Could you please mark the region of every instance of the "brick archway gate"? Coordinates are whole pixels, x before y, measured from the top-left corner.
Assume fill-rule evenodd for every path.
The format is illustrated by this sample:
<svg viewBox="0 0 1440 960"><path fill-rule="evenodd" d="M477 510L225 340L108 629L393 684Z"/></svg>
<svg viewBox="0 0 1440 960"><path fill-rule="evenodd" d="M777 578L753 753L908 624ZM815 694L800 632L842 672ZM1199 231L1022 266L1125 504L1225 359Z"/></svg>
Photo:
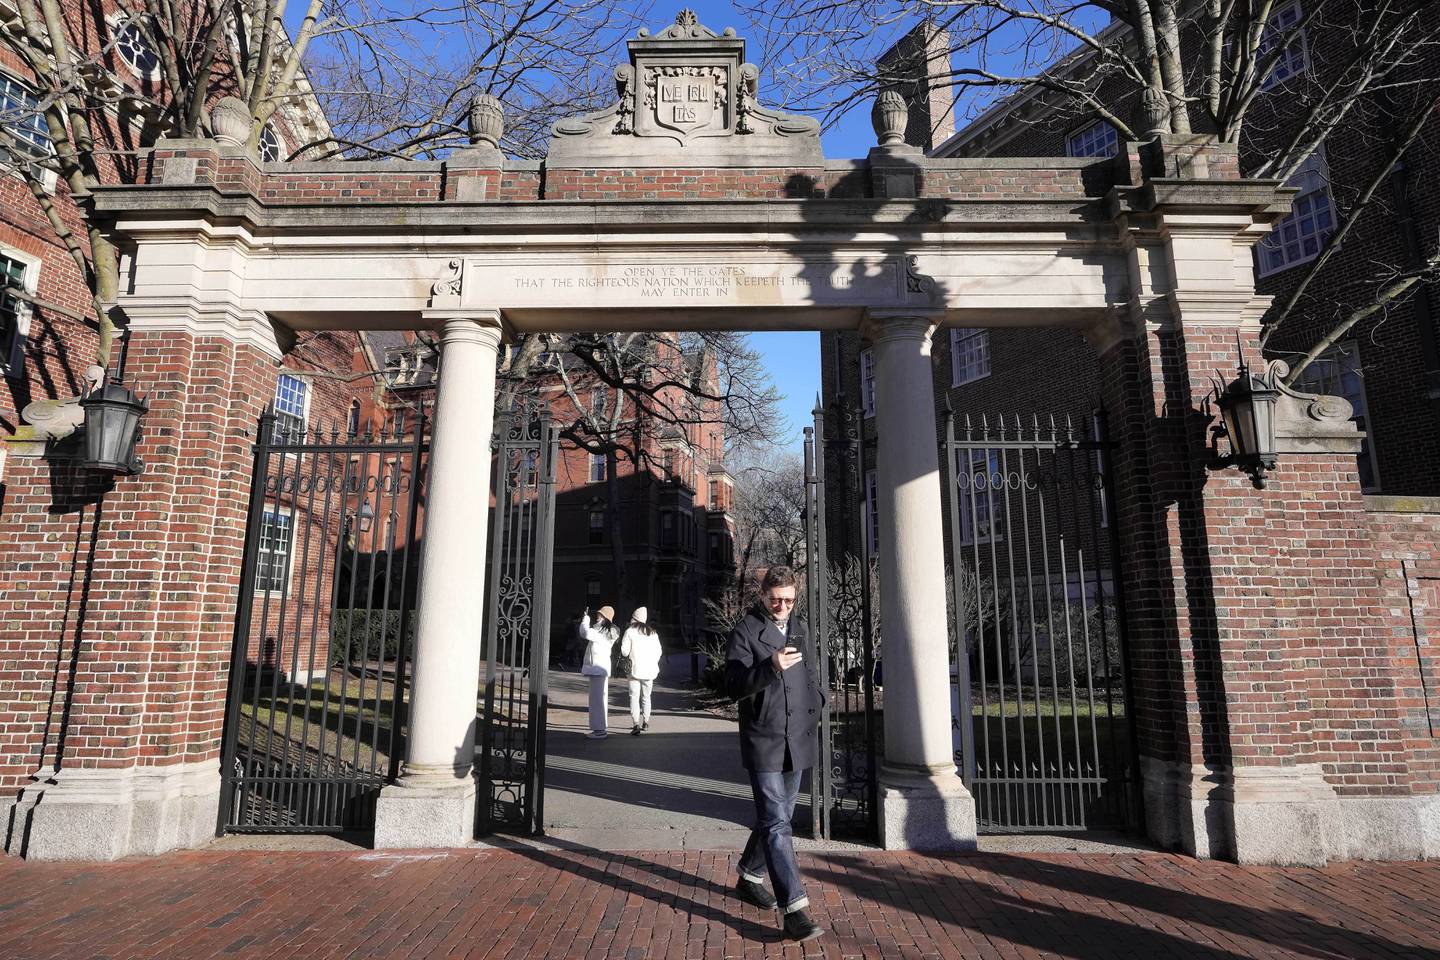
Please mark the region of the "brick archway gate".
<svg viewBox="0 0 1440 960"><path fill-rule="evenodd" d="M220 711L248 484L250 431L273 387L276 362L295 335L314 330L423 327L439 333L444 366L434 419L429 515L446 517L425 538L409 749L400 776L379 797L376 845L450 845L473 836L474 684L464 674L478 661L486 520L472 493L490 467L475 441L492 430L495 358L508 333L534 330L859 329L875 348L881 581L887 718L877 806L884 845L936 850L974 845L974 803L955 772L948 700L942 494L929 344L937 327L1059 325L1083 331L1097 350L1110 422L1119 549L1131 566L1127 611L1147 828L1154 839L1197 853L1271 862L1320 862L1330 857L1419 855L1437 850L1433 741L1417 733L1413 692L1423 688L1415 653L1376 590L1377 552L1353 475L1354 430L1341 403L1287 395L1280 411L1283 465L1263 493L1237 474L1207 472L1204 400L1213 371L1232 368L1237 336L1252 362L1264 299L1254 296L1250 249L1288 205L1279 185L1239 179L1234 151L1198 138L1158 137L1107 160L930 160L900 145L878 146L862 161L826 161L814 122L765 109L741 40L687 22L633 41L612 109L559 123L544 163L510 161L493 145L492 112L479 111L474 146L440 162L260 164L237 146L211 141L163 142L150 154L148 183L98 190L93 204L134 252L122 308L129 319L129 380L153 398L143 445L146 477L118 485L105 504L111 515L168 518L134 533L124 560L100 548L84 571L88 591L114 601L104 614L116 641L89 654L127 665L105 673L112 698L74 697L66 722L104 735L69 739L57 774L50 752L13 813L36 856L113 856L195 843L213 830L219 790ZM0 528L0 575L18 579L17 555L49 557L73 534L49 513L50 464L16 458L6 480L24 507ZM661 113L692 85L660 79L694 75L707 107L678 121ZM7 625L4 639L26 643L25 628ZM186 591L165 587L183 572Z"/></svg>

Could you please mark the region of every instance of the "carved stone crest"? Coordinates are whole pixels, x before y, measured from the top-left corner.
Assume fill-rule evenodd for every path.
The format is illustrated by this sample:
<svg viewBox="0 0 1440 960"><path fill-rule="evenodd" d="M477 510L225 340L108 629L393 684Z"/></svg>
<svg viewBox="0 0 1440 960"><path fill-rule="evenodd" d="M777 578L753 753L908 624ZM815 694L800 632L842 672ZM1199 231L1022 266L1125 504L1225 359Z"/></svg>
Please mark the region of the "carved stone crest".
<svg viewBox="0 0 1440 960"><path fill-rule="evenodd" d="M744 61L745 43L729 28L719 34L699 22L692 10L682 10L673 24L655 33L643 29L628 44L631 62L615 68L617 101L606 110L556 123L546 164L552 167L748 165L759 163L802 166L823 164L818 122L808 117L783 114L763 107L758 99L758 68Z"/></svg>

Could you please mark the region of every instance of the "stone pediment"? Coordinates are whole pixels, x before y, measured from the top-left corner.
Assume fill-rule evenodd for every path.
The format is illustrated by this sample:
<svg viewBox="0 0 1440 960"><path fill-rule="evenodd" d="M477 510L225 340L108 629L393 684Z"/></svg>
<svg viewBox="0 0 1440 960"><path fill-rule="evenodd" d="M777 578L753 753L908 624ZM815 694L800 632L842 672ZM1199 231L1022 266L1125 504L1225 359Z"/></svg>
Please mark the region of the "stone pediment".
<svg viewBox="0 0 1440 960"><path fill-rule="evenodd" d="M550 168L583 167L811 166L823 164L817 120L764 108L758 100L758 67L745 61L745 43L730 27L720 34L703 25L689 9L681 11L673 24L655 33L643 29L628 44L630 62L615 68L618 101L605 110L555 123L546 164Z"/></svg>

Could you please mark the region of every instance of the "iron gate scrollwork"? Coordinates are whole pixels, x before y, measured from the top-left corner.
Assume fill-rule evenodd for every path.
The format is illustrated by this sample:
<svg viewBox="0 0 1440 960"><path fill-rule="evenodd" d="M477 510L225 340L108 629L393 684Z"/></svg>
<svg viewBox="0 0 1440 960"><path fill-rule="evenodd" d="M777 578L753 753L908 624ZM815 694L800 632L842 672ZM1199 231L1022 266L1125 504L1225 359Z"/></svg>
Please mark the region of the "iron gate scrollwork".
<svg viewBox="0 0 1440 960"><path fill-rule="evenodd" d="M483 703L479 719L480 801L477 805L478 831L481 835L504 829L534 834L543 833L543 793L548 681L549 637L558 429L546 412L536 415L523 408L498 420L494 439L493 504L485 631Z"/></svg>
<svg viewBox="0 0 1440 960"><path fill-rule="evenodd" d="M864 444L860 412L850 409L842 393L830 413L834 428L827 432L825 411L816 407L813 427L805 429L806 532L807 564L806 597L814 649L805 652L814 657L819 678L829 697L818 732L820 759L811 780L812 831L816 837L870 839L878 836L877 776L878 728L875 695L875 670L878 636L872 628L873 566L863 510L854 509L863 502ZM840 496L831 516L826 513L827 476Z"/></svg>
<svg viewBox="0 0 1440 960"><path fill-rule="evenodd" d="M217 832L327 832L373 829L375 801L381 787L395 777L404 748L404 730L428 433L425 409L419 405L389 412L377 431L354 424L311 427L268 411L259 421L233 642L222 756L222 789Z"/></svg>
<svg viewBox="0 0 1440 960"><path fill-rule="evenodd" d="M951 549L953 704L957 764L975 799L979 830L988 832L1128 826L1139 823L1137 763L1125 659L1123 584L1102 411L1078 429L1073 418L965 417L959 422L947 409L943 445L946 455Z"/></svg>

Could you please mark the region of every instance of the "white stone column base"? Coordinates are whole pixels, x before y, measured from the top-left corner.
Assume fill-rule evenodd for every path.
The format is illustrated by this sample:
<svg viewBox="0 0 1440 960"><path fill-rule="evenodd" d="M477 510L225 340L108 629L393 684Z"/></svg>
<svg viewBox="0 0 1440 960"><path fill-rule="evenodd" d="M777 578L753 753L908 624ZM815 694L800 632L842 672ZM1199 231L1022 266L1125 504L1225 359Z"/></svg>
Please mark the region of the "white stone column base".
<svg viewBox="0 0 1440 960"><path fill-rule="evenodd" d="M451 848L471 845L474 839L477 789L474 777L469 776L444 783L429 779L403 777L394 784L383 787L377 801L373 845L374 849L409 848Z"/></svg>
<svg viewBox="0 0 1440 960"><path fill-rule="evenodd" d="M913 774L882 767L879 786L879 811L880 845L887 850L910 850L920 852L970 852L977 849L977 831L974 799L955 772L929 776Z"/></svg>
<svg viewBox="0 0 1440 960"><path fill-rule="evenodd" d="M1222 858L1243 864L1323 866L1333 859L1410 860L1440 857L1440 797L1340 797L1324 778L1320 765L1208 768L1143 759L1147 831L1153 841L1200 858Z"/></svg>
<svg viewBox="0 0 1440 960"><path fill-rule="evenodd" d="M25 788L5 813L5 852L37 860L112 860L135 855L155 855L172 850L202 846L215 837L220 790L220 776L218 760L168 766L113 769L63 769Z"/></svg>

